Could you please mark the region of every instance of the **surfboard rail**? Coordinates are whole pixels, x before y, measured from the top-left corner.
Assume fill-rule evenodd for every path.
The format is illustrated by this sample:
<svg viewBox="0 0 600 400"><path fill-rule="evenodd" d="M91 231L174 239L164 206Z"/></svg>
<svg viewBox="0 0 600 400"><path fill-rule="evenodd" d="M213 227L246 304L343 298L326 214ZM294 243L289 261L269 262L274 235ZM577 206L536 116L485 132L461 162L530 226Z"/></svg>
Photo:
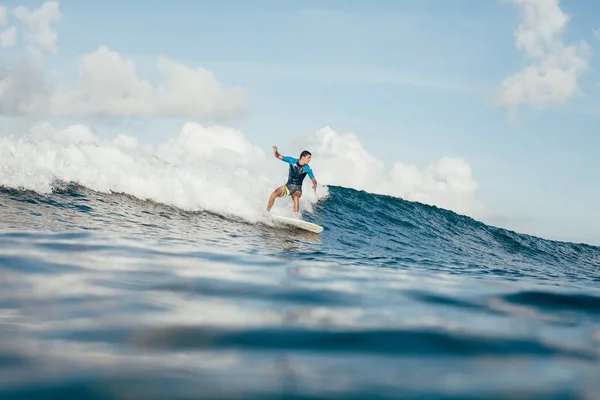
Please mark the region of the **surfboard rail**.
<svg viewBox="0 0 600 400"><path fill-rule="evenodd" d="M304 220L299 219L286 217L277 215L271 215L270 218L276 221L289 225L305 230L310 231L316 233L320 233L325 229L321 226Z"/></svg>

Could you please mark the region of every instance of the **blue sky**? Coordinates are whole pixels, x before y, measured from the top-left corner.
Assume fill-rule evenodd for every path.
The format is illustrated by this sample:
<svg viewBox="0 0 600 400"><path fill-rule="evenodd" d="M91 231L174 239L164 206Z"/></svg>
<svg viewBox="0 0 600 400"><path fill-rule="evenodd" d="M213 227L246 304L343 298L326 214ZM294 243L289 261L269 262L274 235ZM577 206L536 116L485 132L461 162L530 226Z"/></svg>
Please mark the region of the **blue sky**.
<svg viewBox="0 0 600 400"><path fill-rule="evenodd" d="M600 186L598 182L600 138L596 130L600 111L600 77L596 69L596 51L600 44L593 31L600 27L600 4L582 0L562 0L558 6L571 18L559 40L567 46L586 41L591 54L585 70L576 80L581 92L551 106L537 107L527 104L519 105L515 118L510 118L508 108L494 104L493 97L504 79L522 70L533 61L515 46L515 32L521 21L518 7L508 1L457 0L355 1L110 1L95 2L64 0L60 2L61 21L57 26L59 53L47 55L46 64L75 73L77 59L103 45L135 61L139 74L152 81L157 79L156 56L163 55L187 65L208 68L223 85L240 85L248 91L251 106L243 117L225 122L242 130L249 141L266 149L298 133L330 126L338 132L356 132L366 150L390 166L395 160L423 167L445 155L464 159L471 167L479 187L477 196L492 213L488 223L546 237L600 244L600 212ZM149 141L163 142L176 133L182 122L193 118L131 119L98 123L98 131L110 135L123 128ZM6 6L40 7L41 1L7 1ZM15 49L1 49L11 55Z"/></svg>

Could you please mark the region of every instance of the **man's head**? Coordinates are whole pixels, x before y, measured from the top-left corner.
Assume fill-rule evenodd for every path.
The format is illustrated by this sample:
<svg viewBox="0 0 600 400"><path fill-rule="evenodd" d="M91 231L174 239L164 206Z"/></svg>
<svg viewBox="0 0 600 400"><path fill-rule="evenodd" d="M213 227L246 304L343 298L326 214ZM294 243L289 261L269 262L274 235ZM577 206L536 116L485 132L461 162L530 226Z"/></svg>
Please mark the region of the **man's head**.
<svg viewBox="0 0 600 400"><path fill-rule="evenodd" d="M304 150L300 155L300 156L299 160L300 164L307 164L310 162L311 158L311 154L308 150Z"/></svg>

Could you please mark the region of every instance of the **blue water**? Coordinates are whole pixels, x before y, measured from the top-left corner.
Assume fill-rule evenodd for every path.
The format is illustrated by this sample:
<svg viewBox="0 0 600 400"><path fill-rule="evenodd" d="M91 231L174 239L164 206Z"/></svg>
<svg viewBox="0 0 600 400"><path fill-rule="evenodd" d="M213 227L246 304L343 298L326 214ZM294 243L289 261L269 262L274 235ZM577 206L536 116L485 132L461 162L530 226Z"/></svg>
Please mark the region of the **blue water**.
<svg viewBox="0 0 600 400"><path fill-rule="evenodd" d="M231 398L282 399L353 398L600 398L600 247L549 241L492 227L446 210L335 186L305 219L326 227L320 236L209 213L189 212L120 194L103 194L68 185L48 196L11 189L0 189L0 399L166 399Z"/></svg>

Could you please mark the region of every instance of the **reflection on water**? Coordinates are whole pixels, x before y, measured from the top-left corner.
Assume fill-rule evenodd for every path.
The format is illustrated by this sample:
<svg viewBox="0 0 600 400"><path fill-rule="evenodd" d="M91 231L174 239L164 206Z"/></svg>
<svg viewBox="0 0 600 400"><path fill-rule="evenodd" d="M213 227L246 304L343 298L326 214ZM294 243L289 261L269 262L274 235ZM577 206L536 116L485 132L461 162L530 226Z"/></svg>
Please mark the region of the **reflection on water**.
<svg viewBox="0 0 600 400"><path fill-rule="evenodd" d="M262 235L265 251L264 249L264 254L270 254L277 255L284 258L286 253L290 253L295 256L296 254L301 253L318 254L318 249L317 245L321 243L320 236L314 233L295 230L290 232L285 229L279 229L275 232L270 231L265 233Z"/></svg>

